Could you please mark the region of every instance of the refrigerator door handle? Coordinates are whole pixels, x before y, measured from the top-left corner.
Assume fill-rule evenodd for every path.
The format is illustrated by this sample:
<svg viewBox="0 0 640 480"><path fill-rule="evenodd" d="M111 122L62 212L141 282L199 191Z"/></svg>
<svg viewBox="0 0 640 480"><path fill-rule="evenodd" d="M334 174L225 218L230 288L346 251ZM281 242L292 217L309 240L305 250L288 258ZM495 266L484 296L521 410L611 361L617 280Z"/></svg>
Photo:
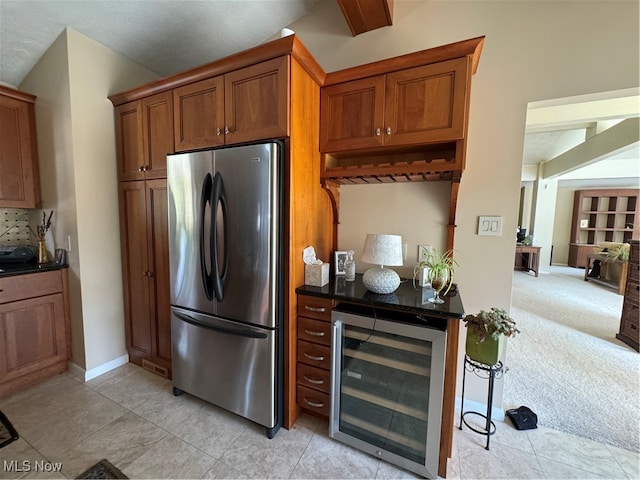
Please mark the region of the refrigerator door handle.
<svg viewBox="0 0 640 480"><path fill-rule="evenodd" d="M199 256L201 271L203 286L208 300L213 300L214 288L212 272L208 272L206 259L205 242L206 231L205 226L206 225L205 218L207 203L210 203L212 197L213 183L211 174L207 173L204 180L200 200L200 206L198 224L199 222ZM210 204L210 208L212 209L214 205Z"/></svg>
<svg viewBox="0 0 640 480"><path fill-rule="evenodd" d="M248 328L229 328L202 322L190 316L174 310L174 315L181 320L192 325L203 328L227 334L249 338L264 339L268 337L267 333Z"/></svg>
<svg viewBox="0 0 640 480"><path fill-rule="evenodd" d="M213 279L213 286L216 297L218 301L222 301L224 297L224 290L223 283L227 273L228 259L228 239L227 216L227 201L223 182L221 174L217 172L213 180L213 185L211 201L212 213L212 225L213 233L211 241L211 248L213 269L215 272ZM223 251L222 252L222 268L220 269L217 246L220 233L218 230L218 206L220 206L222 226Z"/></svg>

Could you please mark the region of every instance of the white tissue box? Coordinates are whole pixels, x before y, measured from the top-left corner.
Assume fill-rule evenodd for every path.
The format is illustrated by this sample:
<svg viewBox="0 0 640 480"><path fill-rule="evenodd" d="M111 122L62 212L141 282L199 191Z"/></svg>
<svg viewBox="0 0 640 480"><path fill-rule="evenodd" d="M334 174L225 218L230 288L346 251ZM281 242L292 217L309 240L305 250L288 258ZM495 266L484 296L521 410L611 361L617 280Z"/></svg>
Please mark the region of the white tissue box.
<svg viewBox="0 0 640 480"><path fill-rule="evenodd" d="M321 264L305 264L305 285L308 285L321 287L329 283L329 263L323 263Z"/></svg>

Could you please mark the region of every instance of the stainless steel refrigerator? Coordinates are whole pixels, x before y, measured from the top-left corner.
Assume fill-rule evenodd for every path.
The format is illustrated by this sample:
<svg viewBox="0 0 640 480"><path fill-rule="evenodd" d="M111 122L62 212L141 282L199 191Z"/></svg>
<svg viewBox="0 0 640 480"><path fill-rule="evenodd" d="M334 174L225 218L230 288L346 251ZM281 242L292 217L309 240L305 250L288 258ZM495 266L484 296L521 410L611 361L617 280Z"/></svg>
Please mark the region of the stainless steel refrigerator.
<svg viewBox="0 0 640 480"><path fill-rule="evenodd" d="M174 395L187 392L266 427L269 438L273 437L282 424L283 398L282 378L283 372L282 304L283 300L282 247L281 188L283 145L274 141L261 144L240 146L168 156L169 236L172 324L172 362Z"/></svg>

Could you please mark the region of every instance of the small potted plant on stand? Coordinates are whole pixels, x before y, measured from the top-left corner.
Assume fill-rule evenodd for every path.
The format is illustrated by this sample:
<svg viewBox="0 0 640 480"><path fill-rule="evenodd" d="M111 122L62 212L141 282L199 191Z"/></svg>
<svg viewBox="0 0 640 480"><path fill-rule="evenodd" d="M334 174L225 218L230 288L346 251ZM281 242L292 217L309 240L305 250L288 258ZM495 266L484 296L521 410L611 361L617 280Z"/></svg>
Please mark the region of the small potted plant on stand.
<svg viewBox="0 0 640 480"><path fill-rule="evenodd" d="M488 312L483 310L478 313L466 315L463 320L465 321L467 329L466 348L466 353L469 358L483 364L492 366L497 364L502 354L504 347L504 338L514 336L521 331L516 326L515 321L509 316L505 310L493 307Z"/></svg>

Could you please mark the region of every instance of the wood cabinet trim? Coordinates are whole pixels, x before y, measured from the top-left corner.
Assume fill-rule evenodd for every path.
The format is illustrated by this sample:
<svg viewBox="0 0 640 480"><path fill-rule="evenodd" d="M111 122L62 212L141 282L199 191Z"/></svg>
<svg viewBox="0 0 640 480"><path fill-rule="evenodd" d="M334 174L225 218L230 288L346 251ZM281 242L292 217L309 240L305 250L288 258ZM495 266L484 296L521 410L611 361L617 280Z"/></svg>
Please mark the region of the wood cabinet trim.
<svg viewBox="0 0 640 480"><path fill-rule="evenodd" d="M391 26L393 22L393 10L394 0L337 0L344 17L354 37L360 34L387 26Z"/></svg>
<svg viewBox="0 0 640 480"><path fill-rule="evenodd" d="M0 85L0 94L23 102L27 102L33 104L35 103L37 96L18 90Z"/></svg>
<svg viewBox="0 0 640 480"><path fill-rule="evenodd" d="M418 66L426 65L467 56L471 57L471 73L476 74L484 42L484 35L470 39L407 54L396 57L328 73L324 82L325 86L388 73Z"/></svg>
<svg viewBox="0 0 640 480"><path fill-rule="evenodd" d="M124 92L112 94L107 98L116 106L154 94L179 87L212 77L222 75L249 66L279 57L289 55L296 59L308 74L319 84L323 83L326 75L323 69L301 42L296 35L290 35L229 56L218 60L174 75L148 83L139 87Z"/></svg>

